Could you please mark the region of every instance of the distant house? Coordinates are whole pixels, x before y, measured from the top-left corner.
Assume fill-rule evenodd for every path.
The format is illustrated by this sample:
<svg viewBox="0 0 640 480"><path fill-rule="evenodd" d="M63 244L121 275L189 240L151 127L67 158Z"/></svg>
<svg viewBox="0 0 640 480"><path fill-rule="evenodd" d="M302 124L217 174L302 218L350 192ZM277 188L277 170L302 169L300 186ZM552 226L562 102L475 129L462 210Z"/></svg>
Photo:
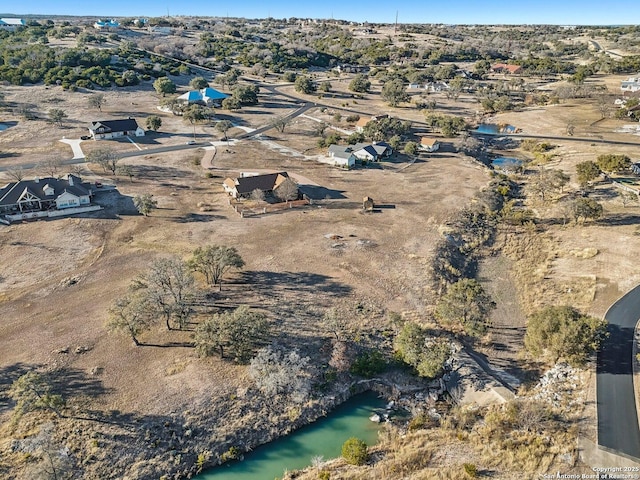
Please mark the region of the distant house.
<svg viewBox="0 0 640 480"><path fill-rule="evenodd" d="M408 85L409 90L425 90L434 93L444 91L450 89L449 85L445 82L441 81L437 81L433 82L428 82L424 84L416 83L412 83Z"/></svg>
<svg viewBox="0 0 640 480"><path fill-rule="evenodd" d="M107 30L116 29L120 28L120 23L113 19L108 19L110 20L102 20L96 21L93 25L95 29L102 30Z"/></svg>
<svg viewBox="0 0 640 480"><path fill-rule="evenodd" d="M230 96L209 87L199 90L193 90L177 97L177 100L187 104L199 104L209 106L215 105L219 106L224 99Z"/></svg>
<svg viewBox="0 0 640 480"><path fill-rule="evenodd" d="M171 27L161 26L149 26L147 29L149 33L154 34L165 35L169 35L175 30Z"/></svg>
<svg viewBox="0 0 640 480"><path fill-rule="evenodd" d="M634 93L640 91L640 75L635 77L630 77L625 81L621 81L621 91L624 93Z"/></svg>
<svg viewBox="0 0 640 480"><path fill-rule="evenodd" d="M330 157L334 160L334 165L339 166L345 168L350 168L354 167L356 162L356 158L354 155L352 147L348 146L334 145L330 145L328 149L328 153Z"/></svg>
<svg viewBox="0 0 640 480"><path fill-rule="evenodd" d="M281 184L290 177L286 172L280 172L267 174L242 176L235 178L227 178L223 183L223 187L226 192L234 198L247 198L256 190L262 191L266 195L274 193Z"/></svg>
<svg viewBox="0 0 640 480"><path fill-rule="evenodd" d="M26 26L26 22L24 19L16 18L0 18L0 30L7 30L11 31L16 29L17 27Z"/></svg>
<svg viewBox="0 0 640 480"><path fill-rule="evenodd" d="M46 178L11 182L0 189L0 215L10 215L51 210L62 210L74 207L87 206L91 201L92 191L89 184L83 184L81 178L70 174L66 179Z"/></svg>
<svg viewBox="0 0 640 480"><path fill-rule="evenodd" d="M148 24L148 19L144 18L137 18L133 20L134 27L135 26L141 28Z"/></svg>
<svg viewBox="0 0 640 480"><path fill-rule="evenodd" d="M440 146L440 142L436 139L428 137L421 137L419 148L424 151L430 152L434 152L438 150Z"/></svg>
<svg viewBox="0 0 640 480"><path fill-rule="evenodd" d="M521 74L523 70L521 66L517 65L507 64L502 63L498 63L491 66L491 70L495 73L514 74Z"/></svg>
<svg viewBox="0 0 640 480"><path fill-rule="evenodd" d="M370 68L368 66L362 65L342 64L335 67L334 66L334 70L339 73L365 73L369 72Z"/></svg>
<svg viewBox="0 0 640 480"><path fill-rule="evenodd" d="M388 118L389 116L388 114L384 114L382 115L374 115L370 117L363 117L358 120L355 125L356 130L359 134L360 133L364 132L364 127L365 129L366 125L373 121L377 121L382 119L384 118Z"/></svg>
<svg viewBox="0 0 640 480"><path fill-rule="evenodd" d="M358 133L363 133L364 129L368 123L372 121L371 118L361 118L355 123L355 128Z"/></svg>
<svg viewBox="0 0 640 480"><path fill-rule="evenodd" d="M111 139L126 136L135 136L139 137L145 135L145 130L139 127L135 119L123 119L121 120L106 120L93 122L89 128L90 134L94 140L103 139Z"/></svg>
<svg viewBox="0 0 640 480"><path fill-rule="evenodd" d="M639 175L640 175L640 162L636 162L631 165L631 170L634 174Z"/></svg>

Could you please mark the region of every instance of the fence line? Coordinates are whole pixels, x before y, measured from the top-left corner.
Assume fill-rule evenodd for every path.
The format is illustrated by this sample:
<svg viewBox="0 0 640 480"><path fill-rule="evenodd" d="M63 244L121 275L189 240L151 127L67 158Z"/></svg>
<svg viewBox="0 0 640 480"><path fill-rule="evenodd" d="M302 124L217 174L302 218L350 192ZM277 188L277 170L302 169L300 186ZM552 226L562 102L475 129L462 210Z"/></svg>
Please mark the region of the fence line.
<svg viewBox="0 0 640 480"><path fill-rule="evenodd" d="M242 203L240 202L233 202L229 198L229 204L242 218L252 216L264 215L266 214L280 212L298 207L312 204L312 200L305 195L303 199L265 205L260 207L250 208L243 208Z"/></svg>

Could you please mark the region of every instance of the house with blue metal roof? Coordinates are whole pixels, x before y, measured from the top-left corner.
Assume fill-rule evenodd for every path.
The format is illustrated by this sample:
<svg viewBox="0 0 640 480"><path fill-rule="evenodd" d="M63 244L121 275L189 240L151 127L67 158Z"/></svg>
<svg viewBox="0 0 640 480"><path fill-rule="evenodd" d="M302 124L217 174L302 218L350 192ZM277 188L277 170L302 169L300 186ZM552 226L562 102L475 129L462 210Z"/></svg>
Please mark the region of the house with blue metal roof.
<svg viewBox="0 0 640 480"><path fill-rule="evenodd" d="M229 95L218 91L212 88L208 87L200 90L192 90L181 95L176 99L179 101L190 104L200 104L208 106L219 106L224 99L229 97Z"/></svg>
<svg viewBox="0 0 640 480"><path fill-rule="evenodd" d="M95 22L93 26L97 29L100 30L118 29L120 26L119 22L113 19L108 19L110 20L100 20Z"/></svg>

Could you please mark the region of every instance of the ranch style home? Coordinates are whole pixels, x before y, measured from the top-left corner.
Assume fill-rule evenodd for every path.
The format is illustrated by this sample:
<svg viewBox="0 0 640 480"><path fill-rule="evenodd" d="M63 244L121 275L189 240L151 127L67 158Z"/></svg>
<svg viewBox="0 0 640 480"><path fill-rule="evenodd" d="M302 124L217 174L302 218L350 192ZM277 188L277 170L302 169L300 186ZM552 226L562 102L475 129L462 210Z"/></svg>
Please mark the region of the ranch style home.
<svg viewBox="0 0 640 480"><path fill-rule="evenodd" d="M81 178L70 174L66 179L58 179L49 177L40 179L36 177L32 180L25 180L9 183L0 189L0 215L8 215L39 211L56 210L62 210L74 207L88 206L91 201L92 191L89 184L83 184Z"/></svg>
<svg viewBox="0 0 640 480"><path fill-rule="evenodd" d="M354 145L349 145L345 146L332 144L328 148L328 154L334 161L334 165L349 168L353 167L357 161L364 162L377 162L392 155L393 149L385 142L378 142L373 144L367 143L358 143Z"/></svg>
<svg viewBox="0 0 640 480"><path fill-rule="evenodd" d="M129 118L130 119L94 121L89 128L89 133L94 140L103 139L111 139L126 136L135 136L139 137L145 135L145 130L139 127L135 119Z"/></svg>
<svg viewBox="0 0 640 480"><path fill-rule="evenodd" d="M250 197L252 193L256 190L262 191L266 195L273 193L284 182L289 178L287 172L272 173L257 175L251 175L243 174L239 177L235 178L227 178L223 183L224 190L231 196L237 199Z"/></svg>

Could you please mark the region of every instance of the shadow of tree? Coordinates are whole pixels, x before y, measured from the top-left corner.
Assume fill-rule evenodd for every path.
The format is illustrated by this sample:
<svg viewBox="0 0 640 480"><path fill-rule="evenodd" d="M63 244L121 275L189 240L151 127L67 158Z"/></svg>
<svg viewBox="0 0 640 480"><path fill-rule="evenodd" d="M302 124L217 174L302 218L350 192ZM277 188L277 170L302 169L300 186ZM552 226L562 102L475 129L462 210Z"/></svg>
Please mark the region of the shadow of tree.
<svg viewBox="0 0 640 480"><path fill-rule="evenodd" d="M597 372L618 375L631 375L633 370L632 364L633 360L633 342L634 328L631 327L627 328L612 324L608 324L607 329L609 336L603 343L597 355Z"/></svg>
<svg viewBox="0 0 640 480"><path fill-rule="evenodd" d="M220 215L212 214L207 214L189 213L187 215L173 219L177 223L185 223L206 222L210 222L215 220L224 219L225 217Z"/></svg>
<svg viewBox="0 0 640 480"><path fill-rule="evenodd" d="M154 180L166 180L191 177L191 173L177 168L157 165L133 165L134 177L144 178Z"/></svg>
<svg viewBox="0 0 640 480"><path fill-rule="evenodd" d="M0 414L12 408L12 402L8 395L8 391L12 384L20 377L30 371L38 369L40 365L34 364L28 364L20 362L0 368Z"/></svg>
<svg viewBox="0 0 640 480"><path fill-rule="evenodd" d="M254 271L244 271L240 273L238 282L251 286L253 288L277 288L280 290L302 292L320 292L338 296L350 294L353 289L348 285L334 281L330 276L306 272L284 272Z"/></svg>
<svg viewBox="0 0 640 480"><path fill-rule="evenodd" d="M133 202L133 197L129 196L123 195L117 190L109 190L107 191L101 191L94 196L94 203L104 207L103 215L107 215L108 218L117 218L118 215L139 215L139 213Z"/></svg>
<svg viewBox="0 0 640 480"><path fill-rule="evenodd" d="M109 389L105 388L100 378L93 375L89 375L84 371L79 369L68 367L63 367L52 372L47 375L51 383L54 392L61 395L65 399L80 395L94 398L104 394L109 393Z"/></svg>
<svg viewBox="0 0 640 480"><path fill-rule="evenodd" d="M640 215L634 214L609 214L595 222L599 225L614 226L635 225L640 224Z"/></svg>

